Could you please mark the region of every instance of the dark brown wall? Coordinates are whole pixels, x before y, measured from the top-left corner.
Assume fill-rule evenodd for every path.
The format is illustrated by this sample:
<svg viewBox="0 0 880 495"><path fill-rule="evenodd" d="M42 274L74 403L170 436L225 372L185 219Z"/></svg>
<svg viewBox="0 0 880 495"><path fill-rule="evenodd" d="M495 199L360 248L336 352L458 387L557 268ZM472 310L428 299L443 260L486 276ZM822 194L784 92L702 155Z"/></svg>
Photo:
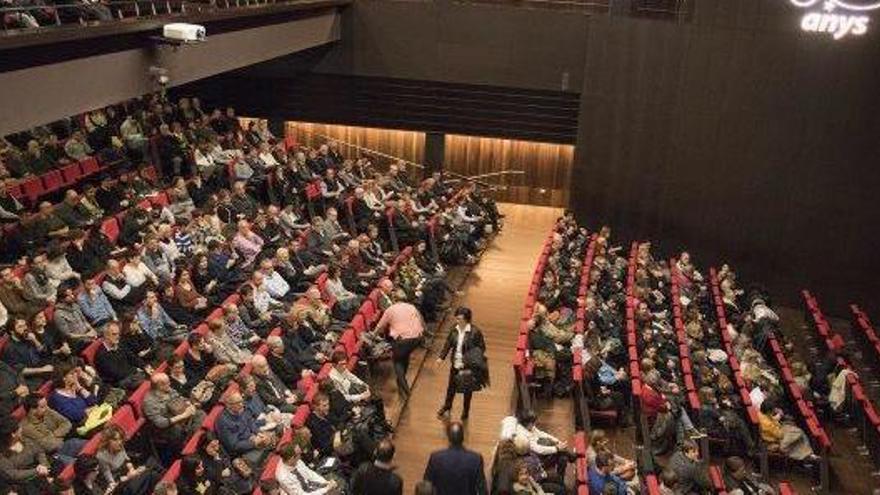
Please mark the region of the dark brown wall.
<svg viewBox="0 0 880 495"><path fill-rule="evenodd" d="M578 91L582 83L587 21L589 17L583 13L521 8L515 6L458 4L442 0L428 2L412 1L366 1L357 1L346 13L349 17L342 42L319 67L318 71L362 76L425 80L547 90Z"/></svg>
<svg viewBox="0 0 880 495"><path fill-rule="evenodd" d="M571 204L590 224L610 223L623 238L656 239L671 251L688 248L702 265L729 261L744 275L743 280L766 282L782 300L797 301L799 287L810 287L825 301L828 311L841 313L850 299L871 304L876 311L880 285L880 230L878 147L878 34L837 41L797 31L799 14L784 1L767 8L761 2L703 1L698 4L698 17L692 26L632 20L597 21L591 24L585 63L586 78L581 94L581 107Z"/></svg>

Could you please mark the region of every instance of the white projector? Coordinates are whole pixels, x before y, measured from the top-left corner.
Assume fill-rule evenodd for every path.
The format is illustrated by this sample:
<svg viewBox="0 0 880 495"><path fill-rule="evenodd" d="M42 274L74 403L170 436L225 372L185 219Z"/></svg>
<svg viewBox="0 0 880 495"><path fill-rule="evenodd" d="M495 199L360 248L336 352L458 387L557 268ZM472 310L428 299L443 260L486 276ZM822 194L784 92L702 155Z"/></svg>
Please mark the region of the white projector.
<svg viewBox="0 0 880 495"><path fill-rule="evenodd" d="M206 36L206 31L204 26L184 23L171 23L163 26L163 36L168 39L180 42L197 42L204 41Z"/></svg>

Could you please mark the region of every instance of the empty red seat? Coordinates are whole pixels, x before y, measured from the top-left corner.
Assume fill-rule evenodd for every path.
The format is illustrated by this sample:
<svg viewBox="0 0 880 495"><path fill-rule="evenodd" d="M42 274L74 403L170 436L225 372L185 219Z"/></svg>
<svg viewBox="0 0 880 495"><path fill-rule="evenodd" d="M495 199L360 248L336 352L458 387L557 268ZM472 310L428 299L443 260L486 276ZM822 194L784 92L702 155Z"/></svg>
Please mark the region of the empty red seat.
<svg viewBox="0 0 880 495"><path fill-rule="evenodd" d="M81 168L82 175L87 176L100 172L101 168L96 158L91 157L81 161L79 164Z"/></svg>
<svg viewBox="0 0 880 495"><path fill-rule="evenodd" d="M101 232L107 237L111 244L116 244L117 241L120 234L120 227L118 222L115 217L110 217L103 221L100 228Z"/></svg>
<svg viewBox="0 0 880 495"><path fill-rule="evenodd" d="M62 167L60 170L62 177L65 186L69 186L75 184L81 178L83 174L79 163L75 163Z"/></svg>
<svg viewBox="0 0 880 495"><path fill-rule="evenodd" d="M44 194L45 190L42 181L40 177L32 177L27 179L20 184L22 192L27 200L32 204L36 203L40 196Z"/></svg>
<svg viewBox="0 0 880 495"><path fill-rule="evenodd" d="M45 192L49 193L57 191L65 187L64 180L59 170L52 170L42 175L42 178Z"/></svg>

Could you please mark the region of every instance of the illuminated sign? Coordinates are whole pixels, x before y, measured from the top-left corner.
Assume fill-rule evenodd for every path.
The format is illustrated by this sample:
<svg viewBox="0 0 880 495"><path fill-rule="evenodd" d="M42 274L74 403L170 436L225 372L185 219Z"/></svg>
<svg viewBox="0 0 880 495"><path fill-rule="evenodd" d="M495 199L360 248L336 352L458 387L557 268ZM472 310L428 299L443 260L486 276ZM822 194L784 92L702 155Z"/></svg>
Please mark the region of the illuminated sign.
<svg viewBox="0 0 880 495"><path fill-rule="evenodd" d="M872 11L880 9L880 1L876 0L789 0L794 5L803 9L810 9L802 17L800 25L801 29L808 32L823 33L830 35L837 41L849 35L856 36L864 35L868 29L870 18L867 14Z"/></svg>

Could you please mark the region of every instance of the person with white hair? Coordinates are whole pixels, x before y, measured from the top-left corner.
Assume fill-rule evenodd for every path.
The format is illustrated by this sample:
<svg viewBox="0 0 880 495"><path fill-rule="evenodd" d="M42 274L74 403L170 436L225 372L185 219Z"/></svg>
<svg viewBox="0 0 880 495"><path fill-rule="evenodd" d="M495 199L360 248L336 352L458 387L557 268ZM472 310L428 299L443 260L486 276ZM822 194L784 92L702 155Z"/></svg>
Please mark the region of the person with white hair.
<svg viewBox="0 0 880 495"><path fill-rule="evenodd" d="M256 388L256 392L265 404L275 408L284 413L292 413L296 411L296 405L300 398L286 386L271 369L267 360L263 355L257 354L251 358L252 371L252 375L255 381ZM274 336L276 346L280 341L280 337Z"/></svg>

